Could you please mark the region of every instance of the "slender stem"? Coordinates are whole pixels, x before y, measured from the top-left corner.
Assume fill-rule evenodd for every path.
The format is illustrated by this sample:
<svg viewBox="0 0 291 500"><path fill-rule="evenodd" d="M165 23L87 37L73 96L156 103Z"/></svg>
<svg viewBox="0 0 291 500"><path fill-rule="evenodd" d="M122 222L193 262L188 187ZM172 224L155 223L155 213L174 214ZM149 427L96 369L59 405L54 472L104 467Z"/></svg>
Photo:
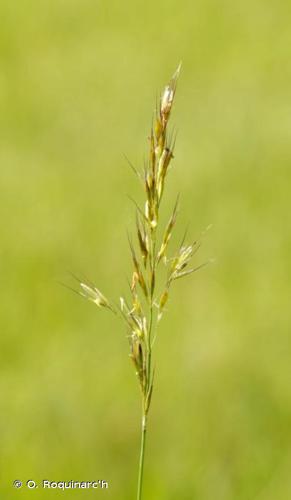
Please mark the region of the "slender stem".
<svg viewBox="0 0 291 500"><path fill-rule="evenodd" d="M149 329L148 332L148 344L147 363L147 389L148 391L150 387L151 377L151 336L153 320L153 307L151 304L150 311Z"/></svg>
<svg viewBox="0 0 291 500"><path fill-rule="evenodd" d="M147 427L146 416L143 412L142 420L141 441L140 455L139 466L138 482L137 493L137 500L141 500L142 498L143 475L144 465L145 448L146 438L146 431Z"/></svg>
<svg viewBox="0 0 291 500"><path fill-rule="evenodd" d="M141 430L141 444L140 451L139 468L138 479L137 496L137 500L141 500L142 498L143 476L144 468L145 446L146 442L147 420L147 412L148 408L146 409L145 395L144 393L143 400L142 427ZM147 365L146 369L147 373L147 381L146 392L150 391L151 375L151 336L153 321L153 299L151 296L151 300L149 310L149 321L147 355Z"/></svg>
<svg viewBox="0 0 291 500"><path fill-rule="evenodd" d="M149 391L151 380L151 358L152 342L151 338L153 323L153 305L154 287L151 291L150 306L149 315L149 319L148 342L147 365L148 387ZM151 271L155 276L156 272L156 233L155 228L151 234Z"/></svg>

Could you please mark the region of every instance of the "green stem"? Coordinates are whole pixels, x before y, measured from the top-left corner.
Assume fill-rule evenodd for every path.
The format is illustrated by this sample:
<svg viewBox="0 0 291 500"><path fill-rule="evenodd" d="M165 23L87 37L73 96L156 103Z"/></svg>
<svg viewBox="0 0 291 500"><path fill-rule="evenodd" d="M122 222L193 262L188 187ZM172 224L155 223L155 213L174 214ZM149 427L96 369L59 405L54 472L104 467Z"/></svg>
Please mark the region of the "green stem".
<svg viewBox="0 0 291 500"><path fill-rule="evenodd" d="M138 482L137 493L137 500L141 500L142 498L143 475L144 465L145 448L146 438L146 416L143 412L142 420L141 441L140 455L139 466Z"/></svg>
<svg viewBox="0 0 291 500"><path fill-rule="evenodd" d="M148 385L147 389L149 390L151 381L151 357L152 343L151 336L153 324L153 307L154 288L151 294L150 302L149 319L148 342L147 369ZM156 230L153 230L151 234L151 270L153 274L156 274Z"/></svg>
<svg viewBox="0 0 291 500"><path fill-rule="evenodd" d="M141 443L139 465L138 481L137 492L137 500L142 500L143 475L144 469L145 445L146 441L147 421L147 413L149 408L147 406L146 399L148 395L150 390L151 380L151 336L153 324L153 295L154 291L152 288L151 292L149 308L149 324L147 340L146 372L147 376L145 392L143 395L143 407L142 420L141 439ZM155 238L155 230L151 234L151 272L155 274L156 268L156 261Z"/></svg>
<svg viewBox="0 0 291 500"><path fill-rule="evenodd" d="M147 363L147 391L148 391L150 387L151 375L151 336L153 320L153 307L151 304L150 311L150 317L148 335L148 344Z"/></svg>
<svg viewBox="0 0 291 500"><path fill-rule="evenodd" d="M146 413L148 409L146 409L145 395L144 394L143 405L142 421L141 438L141 443L139 465L138 481L137 494L137 500L141 500L142 498L143 475L144 469L145 445L146 441L147 419L147 415ZM152 300L151 298L150 313L149 325L148 336L148 344L147 349L148 347L147 360L147 380L146 393L148 393L150 386L151 361L151 335L153 319L153 307Z"/></svg>

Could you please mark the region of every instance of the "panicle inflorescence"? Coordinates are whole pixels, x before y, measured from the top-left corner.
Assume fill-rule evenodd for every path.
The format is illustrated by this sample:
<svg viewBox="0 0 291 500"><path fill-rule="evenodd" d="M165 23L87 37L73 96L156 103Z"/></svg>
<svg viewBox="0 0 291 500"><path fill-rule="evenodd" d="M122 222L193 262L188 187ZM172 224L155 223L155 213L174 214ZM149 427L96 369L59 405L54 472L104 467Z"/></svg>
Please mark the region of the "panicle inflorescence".
<svg viewBox="0 0 291 500"><path fill-rule="evenodd" d="M166 179L174 156L175 139L168 132L168 125L173 105L180 69L180 65L164 90L157 105L154 122L151 129L149 139L149 156L142 173L130 165L143 184L145 195L145 204L142 210L136 203L136 230L137 250L130 236L128 237L133 269L129 286L130 300L120 296L120 303L119 307L112 305L100 291L93 285L80 281L80 294L100 307L105 307L120 315L126 325L130 349L130 355L142 390L143 413L146 417L150 405L153 387L154 371L152 367L152 347L156 336L153 332L162 316L168 299L171 286L174 281L196 271L205 264L195 267L189 267L192 258L201 245L201 239L191 244L185 244L184 239L173 257L168 257L169 245L176 222L178 213L179 198L178 196L171 215L159 239L158 231L160 206L163 197ZM158 268L161 263L167 268L166 279L163 285L158 287L163 291L157 293Z"/></svg>

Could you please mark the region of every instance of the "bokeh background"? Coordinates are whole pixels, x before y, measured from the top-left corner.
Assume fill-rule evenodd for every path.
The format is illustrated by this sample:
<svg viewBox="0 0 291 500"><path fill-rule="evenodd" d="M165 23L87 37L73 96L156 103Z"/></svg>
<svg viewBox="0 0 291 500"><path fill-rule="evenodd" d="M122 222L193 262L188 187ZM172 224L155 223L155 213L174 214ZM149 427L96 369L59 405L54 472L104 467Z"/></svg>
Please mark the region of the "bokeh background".
<svg viewBox="0 0 291 500"><path fill-rule="evenodd" d="M125 229L133 230L134 211L127 194L141 201L143 194L122 155L126 154L136 166L142 166L147 150L147 137L156 98L181 59L183 65L172 122L178 128L175 167L169 176L163 214L168 215L178 191L181 195L178 237L188 224L189 234L196 236L212 222L196 263L215 256L215 263L186 281L177 282L156 345L157 372L146 457L145 500L285 500L291 496L291 448L290 234L291 124L290 5L285 1L253 0L137 1L49 0L3 0L0 5L0 200L1 222L0 245L0 403L0 488L3 498L41 499L61 495L67 498L108 498L124 500L135 498L139 437L140 401L123 327L105 311L100 311L59 285L59 281L72 285L70 272L91 278L107 295L117 298L125 290L130 261ZM10 483L15 479L86 480L103 479L111 483L108 491L14 491Z"/></svg>

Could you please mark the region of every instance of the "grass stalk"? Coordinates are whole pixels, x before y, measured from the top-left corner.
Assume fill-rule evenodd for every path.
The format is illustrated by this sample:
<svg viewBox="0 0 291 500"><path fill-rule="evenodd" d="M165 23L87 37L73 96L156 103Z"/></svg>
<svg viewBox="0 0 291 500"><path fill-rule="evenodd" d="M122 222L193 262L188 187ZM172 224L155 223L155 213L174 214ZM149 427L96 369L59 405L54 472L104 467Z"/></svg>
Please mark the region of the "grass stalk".
<svg viewBox="0 0 291 500"><path fill-rule="evenodd" d="M175 137L168 133L168 125L173 105L180 69L180 65L173 77L165 88L158 103L154 122L149 139L149 158L144 167L143 171L139 171L131 165L135 174L143 183L145 195L145 205L144 212L136 203L136 244L129 235L129 243L133 268L131 281L129 285L129 297L120 297L120 308L108 300L92 282L80 282L79 294L99 307L108 309L122 318L125 324L130 351L129 355L132 360L141 391L142 411L141 442L138 475L137 500L142 500L145 452L148 416L152 398L154 377L153 363L153 345L156 338L158 324L164 314L171 287L176 280L189 275L201 268L203 264L189 268L189 264L200 246L200 239L191 244L185 245L185 237L173 256L169 256L170 241L176 222L178 211L178 196L172 214L165 228L160 232L159 214L163 198L167 176L174 154ZM159 271L163 264L166 268L166 280L160 277L165 274ZM155 334L153 339L153 330Z"/></svg>
<svg viewBox="0 0 291 500"><path fill-rule="evenodd" d="M146 443L147 423L147 418L143 411L142 417L141 434L140 459L139 457L139 460L138 482L137 489L137 500L141 500L142 499L143 479L144 468L145 448Z"/></svg>

